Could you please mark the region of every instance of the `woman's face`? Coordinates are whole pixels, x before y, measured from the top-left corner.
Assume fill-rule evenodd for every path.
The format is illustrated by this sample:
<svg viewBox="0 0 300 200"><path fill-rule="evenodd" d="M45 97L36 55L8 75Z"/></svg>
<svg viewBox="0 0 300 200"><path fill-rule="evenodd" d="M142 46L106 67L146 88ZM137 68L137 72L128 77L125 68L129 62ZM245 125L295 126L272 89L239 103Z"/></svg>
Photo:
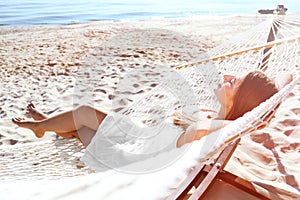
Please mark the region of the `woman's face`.
<svg viewBox="0 0 300 200"><path fill-rule="evenodd" d="M219 83L217 88L214 91L215 94L217 98L223 107L228 108L232 106L234 98L235 95L244 77L245 76L238 76L228 75L224 75L223 78L223 83Z"/></svg>

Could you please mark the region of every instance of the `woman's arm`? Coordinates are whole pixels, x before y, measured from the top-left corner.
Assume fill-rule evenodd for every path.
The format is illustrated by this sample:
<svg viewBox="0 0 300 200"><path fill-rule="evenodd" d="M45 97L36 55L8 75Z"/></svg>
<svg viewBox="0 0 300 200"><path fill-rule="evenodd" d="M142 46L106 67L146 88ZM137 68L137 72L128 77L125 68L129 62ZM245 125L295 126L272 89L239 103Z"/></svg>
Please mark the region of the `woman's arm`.
<svg viewBox="0 0 300 200"><path fill-rule="evenodd" d="M206 119L208 120L204 120L197 122L196 122L190 125L182 135L181 134L177 141L177 146L178 148L185 144L189 143L195 140L199 140L210 133L222 128L229 124L232 121L228 120L224 120Z"/></svg>

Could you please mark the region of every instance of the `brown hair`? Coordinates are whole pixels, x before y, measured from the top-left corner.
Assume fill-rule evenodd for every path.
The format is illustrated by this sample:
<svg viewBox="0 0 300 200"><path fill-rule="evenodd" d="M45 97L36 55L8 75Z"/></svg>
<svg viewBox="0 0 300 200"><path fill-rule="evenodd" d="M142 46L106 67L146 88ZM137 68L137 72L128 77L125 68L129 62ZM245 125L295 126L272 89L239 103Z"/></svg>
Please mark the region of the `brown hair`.
<svg viewBox="0 0 300 200"><path fill-rule="evenodd" d="M278 90L274 82L268 78L265 74L259 71L253 71L246 75L243 81L242 81L234 98L232 107L225 117L226 120L234 120L242 116L247 112L258 106L258 105L266 100L278 92Z"/></svg>

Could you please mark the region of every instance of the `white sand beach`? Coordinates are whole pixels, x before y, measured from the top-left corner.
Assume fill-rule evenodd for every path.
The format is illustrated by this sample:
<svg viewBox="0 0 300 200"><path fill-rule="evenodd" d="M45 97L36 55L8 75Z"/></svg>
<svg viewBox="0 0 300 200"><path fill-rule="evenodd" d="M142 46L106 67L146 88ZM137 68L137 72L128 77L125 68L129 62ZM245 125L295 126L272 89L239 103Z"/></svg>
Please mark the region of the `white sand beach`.
<svg viewBox="0 0 300 200"><path fill-rule="evenodd" d="M164 19L133 21L103 21L62 26L6 27L0 28L0 156L0 180L4 181L9 176L9 183L13 184L14 175L6 174L8 166L17 170L22 170L22 163L18 162L18 156L25 155L13 150L16 145L45 141L51 141L55 139L55 133L48 132L43 139L37 139L30 130L19 128L11 122L11 118L16 116L27 118L25 114L27 104L31 101L40 109L47 114L52 115L71 109L80 104L90 104L104 111L110 111L114 103L114 97L119 78L131 70L141 65L167 65L172 67L196 61L200 55L212 48L231 39L234 34L246 30L267 19L269 16L255 15L257 16L209 16L181 19ZM269 127L242 138L241 143L228 163L227 170L258 185L262 194L267 194L274 199L300 199L300 83L290 93L287 98L281 105ZM16 172L16 179L20 180L25 179L30 181L30 176ZM80 173L74 173L75 177L94 173L90 170ZM4 194L0 194L0 198L8 197ZM143 77L141 81L147 81L147 77ZM60 145L69 143L64 140ZM82 168L77 166L77 171ZM35 151L39 151L38 145Z"/></svg>

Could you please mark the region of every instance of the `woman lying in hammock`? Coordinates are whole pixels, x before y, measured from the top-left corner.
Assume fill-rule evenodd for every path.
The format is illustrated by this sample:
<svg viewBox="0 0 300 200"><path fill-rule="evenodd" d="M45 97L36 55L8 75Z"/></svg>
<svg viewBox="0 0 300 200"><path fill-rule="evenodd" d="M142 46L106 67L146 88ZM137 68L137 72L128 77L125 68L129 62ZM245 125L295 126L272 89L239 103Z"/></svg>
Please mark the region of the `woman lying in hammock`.
<svg viewBox="0 0 300 200"><path fill-rule="evenodd" d="M176 146L180 147L185 144L200 139L204 136L223 127L228 124L231 120L235 120L254 108L276 93L281 88L292 80L292 75L286 74L276 78L276 83L259 71L254 71L242 76L237 76L225 75L223 83L218 85L214 92L221 105L221 107L216 118L212 119L205 118L200 120L196 129L195 128L191 128L182 120L175 117L174 122L177 125L183 127L183 131L179 131L175 142ZM33 104L29 104L27 108L27 113L36 121L28 121L22 118L13 118L12 121L20 127L27 128L33 131L38 138L43 137L46 131L52 131L64 138L70 138L75 137L81 141L86 146L88 146L96 134L107 134L104 132L115 132L119 131L115 127L106 125L100 126L102 130L98 130L99 125L110 115L92 107L83 105L73 110L50 117L37 110ZM171 133L167 130L165 134ZM106 119L109 122L114 120ZM116 133L112 133L114 138Z"/></svg>

